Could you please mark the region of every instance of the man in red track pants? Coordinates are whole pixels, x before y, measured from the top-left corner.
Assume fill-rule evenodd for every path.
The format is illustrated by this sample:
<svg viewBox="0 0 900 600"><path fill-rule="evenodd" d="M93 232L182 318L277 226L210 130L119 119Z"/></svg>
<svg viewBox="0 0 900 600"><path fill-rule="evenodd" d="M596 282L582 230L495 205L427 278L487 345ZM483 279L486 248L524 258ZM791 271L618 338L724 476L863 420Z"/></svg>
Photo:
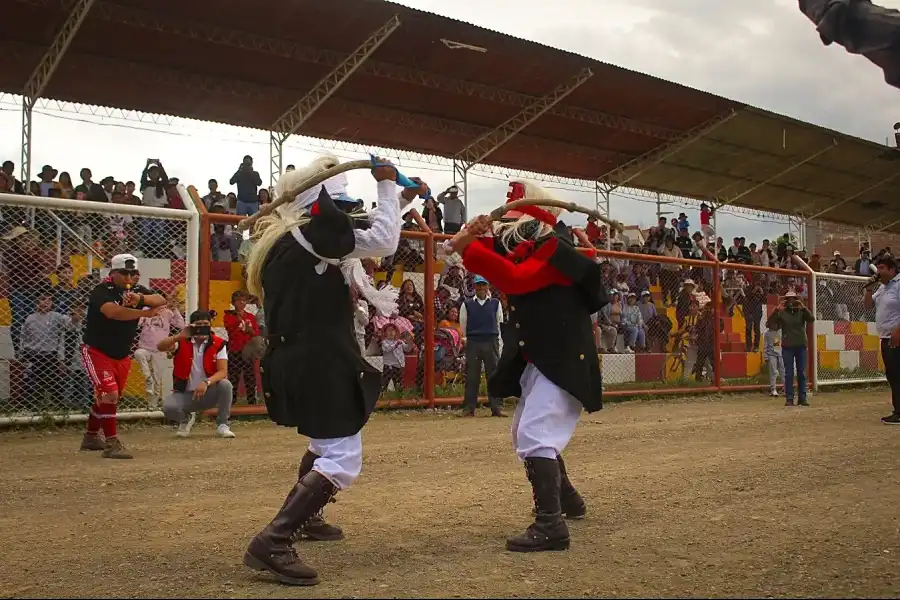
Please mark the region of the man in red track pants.
<svg viewBox="0 0 900 600"><path fill-rule="evenodd" d="M134 458L117 438L116 421L117 402L124 391L131 363L131 355L140 317L154 317L156 312L166 305L165 298L138 284L139 274L137 260L132 254L119 254L112 258L109 277L93 289L90 297L81 352L87 374L95 390L95 401L91 409L86 431L80 450L101 450L103 458L128 459Z"/></svg>

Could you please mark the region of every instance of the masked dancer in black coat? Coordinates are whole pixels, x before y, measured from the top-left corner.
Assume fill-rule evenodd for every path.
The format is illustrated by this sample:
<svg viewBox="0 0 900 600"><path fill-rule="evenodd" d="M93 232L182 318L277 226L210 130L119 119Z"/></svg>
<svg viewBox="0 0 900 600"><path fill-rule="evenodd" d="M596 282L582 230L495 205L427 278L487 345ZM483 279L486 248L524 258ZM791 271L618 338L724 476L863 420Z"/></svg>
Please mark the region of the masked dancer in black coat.
<svg viewBox="0 0 900 600"><path fill-rule="evenodd" d="M248 289L263 300L269 344L259 368L269 417L279 425L291 427L310 438L309 448L301 459L297 481L274 519L252 540L244 556L244 564L253 569L272 573L281 582L296 585L318 584L317 572L301 560L293 546L318 515L317 528L327 527L320 512L339 490L347 489L360 473L362 462L361 432L375 406L380 390L380 373L363 359L354 332L354 315L349 285L355 285L379 313L389 315L396 309L396 290L390 287L377 291L367 282L359 257L386 257L396 252L401 226L401 206L410 203L417 195L428 196L428 187L417 179L418 187L400 190L396 184L397 170L382 160L371 172L377 183L378 207L367 215L358 211L358 202L346 195L347 177L342 174L329 178L323 185L300 194L293 202L278 208L278 214L260 219L255 230L255 242L247 264ZM285 175L279 182L279 194L340 161L333 156L323 156L304 168Z"/></svg>
<svg viewBox="0 0 900 600"><path fill-rule="evenodd" d="M591 413L602 408L601 375L590 316L608 303L599 266L591 256L577 250L566 226L557 219L560 209L528 206L517 219L494 225L487 216L478 217L446 244L447 250L461 253L466 269L484 277L508 297L510 323L497 369L488 380L488 394L502 398L519 397L512 424L513 443L531 484L534 498L534 522L521 534L508 538L506 546L509 551L526 552L567 549L571 543L565 518L582 518L586 511L584 501L569 480L561 454L571 438L583 409ZM549 192L529 182L512 182L509 198L554 199Z"/></svg>

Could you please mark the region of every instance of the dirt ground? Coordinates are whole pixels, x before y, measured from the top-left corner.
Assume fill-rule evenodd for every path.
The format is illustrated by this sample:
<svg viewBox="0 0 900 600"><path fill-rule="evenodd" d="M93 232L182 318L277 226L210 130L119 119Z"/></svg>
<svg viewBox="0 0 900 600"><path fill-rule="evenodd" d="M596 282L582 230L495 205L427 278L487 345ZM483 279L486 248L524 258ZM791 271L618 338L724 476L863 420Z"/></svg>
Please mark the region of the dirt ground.
<svg viewBox="0 0 900 600"><path fill-rule="evenodd" d="M205 424L188 440L174 438L172 429L157 425L123 426L122 438L138 457L132 461L112 461L78 451L78 430L0 432L0 535L0 596L5 597L336 597L643 597L776 596L897 597L900 593L900 487L896 478L900 428L879 424L889 405L886 390L817 394L809 408L785 408L778 399L756 396L622 403L583 418L566 454L570 475L588 502L588 519L571 524L572 548L567 552L521 555L504 552L504 539L529 523L530 490L508 440L509 419L462 419L440 412L377 414L364 432L364 470L357 483L328 508L328 518L344 527L348 539L334 543L301 543L301 555L319 570L323 582L314 588L285 588L243 568L241 555L252 536L275 514L291 484L305 441L290 431L262 421L235 423L236 440L214 439L212 425Z"/></svg>

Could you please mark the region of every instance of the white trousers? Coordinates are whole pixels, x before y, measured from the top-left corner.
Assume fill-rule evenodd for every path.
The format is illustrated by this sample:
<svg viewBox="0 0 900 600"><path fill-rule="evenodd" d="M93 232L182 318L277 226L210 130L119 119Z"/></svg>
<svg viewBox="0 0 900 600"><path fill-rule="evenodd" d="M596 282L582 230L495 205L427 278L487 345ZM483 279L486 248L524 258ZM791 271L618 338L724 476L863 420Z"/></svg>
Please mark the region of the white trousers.
<svg viewBox="0 0 900 600"><path fill-rule="evenodd" d="M153 352L144 348L140 348L135 351L134 356L140 367L145 380L145 388L148 398L152 402L163 398L173 391L172 364L165 352Z"/></svg>
<svg viewBox="0 0 900 600"><path fill-rule="evenodd" d="M557 455L562 453L572 436L583 408L581 403L570 394L549 381L533 364L529 363L520 380L522 395L518 402L513 418L511 431L513 444L520 460L533 457L556 459Z"/></svg>
<svg viewBox="0 0 900 600"><path fill-rule="evenodd" d="M310 439L309 450L318 456L313 465L313 469L331 481L338 489L343 490L350 486L360 473L362 465L362 450L361 431L354 435L349 437L324 439Z"/></svg>

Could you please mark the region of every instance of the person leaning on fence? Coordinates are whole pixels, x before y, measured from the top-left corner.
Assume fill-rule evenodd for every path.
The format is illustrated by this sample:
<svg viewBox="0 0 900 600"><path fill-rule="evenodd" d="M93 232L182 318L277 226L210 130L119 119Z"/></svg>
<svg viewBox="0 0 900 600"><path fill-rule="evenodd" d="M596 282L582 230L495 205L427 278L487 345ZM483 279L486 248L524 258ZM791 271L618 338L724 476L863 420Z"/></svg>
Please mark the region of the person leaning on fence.
<svg viewBox="0 0 900 600"><path fill-rule="evenodd" d="M776 387L777 379L779 375L784 383L785 375L784 363L782 355L782 337L779 328L779 323L770 317L766 323L766 330L763 337L764 341L765 357L768 363L770 390L771 396L778 398L779 394Z"/></svg>
<svg viewBox="0 0 900 600"><path fill-rule="evenodd" d="M881 350L887 379L891 389L893 411L891 415L882 418L881 421L886 424L900 424L900 277L896 260L890 256L882 256L875 261L877 272L865 289L864 304L867 309L875 308L876 329L881 340ZM880 287L873 293L874 285L880 282Z"/></svg>
<svg viewBox="0 0 900 600"><path fill-rule="evenodd" d="M496 369L500 354L499 338L500 328L503 321L503 315L499 299L489 296L489 282L481 275L474 275L475 297L464 301L460 309L460 325L465 333L466 380L465 395L462 410L462 416L474 416L477 403L483 363L486 378L490 378ZM501 398L489 396L489 400L492 416L503 417Z"/></svg>
<svg viewBox="0 0 900 600"><path fill-rule="evenodd" d="M806 383L807 351L807 336L806 325L815 321L815 317L803 304L801 298L793 291L788 291L783 298L777 309L770 317L770 321L780 325L782 332L782 354L785 366L785 373L784 384L787 406L794 406L794 375L796 367L798 405L808 407Z"/></svg>
<svg viewBox="0 0 900 600"><path fill-rule="evenodd" d="M190 325L179 332L160 341L157 348L161 352L173 352L173 392L164 400L163 410L166 417L178 423L179 427L176 436L185 437L189 435L195 419L195 413L217 407L217 425L216 436L224 438L235 438L228 424L233 396L233 387L228 378L228 363L229 353L224 340L211 332L211 313L199 309L190 315Z"/></svg>
<svg viewBox="0 0 900 600"><path fill-rule="evenodd" d="M124 393L131 364L131 354L140 318L153 318L165 305L166 299L139 284L138 260L132 254L120 254L112 257L109 277L94 288L90 296L81 352L86 371L95 389L96 400L91 408L86 431L81 446L81 450L103 450L103 458L128 459L133 458L118 438L116 417L117 403ZM100 437L101 429L106 441Z"/></svg>

